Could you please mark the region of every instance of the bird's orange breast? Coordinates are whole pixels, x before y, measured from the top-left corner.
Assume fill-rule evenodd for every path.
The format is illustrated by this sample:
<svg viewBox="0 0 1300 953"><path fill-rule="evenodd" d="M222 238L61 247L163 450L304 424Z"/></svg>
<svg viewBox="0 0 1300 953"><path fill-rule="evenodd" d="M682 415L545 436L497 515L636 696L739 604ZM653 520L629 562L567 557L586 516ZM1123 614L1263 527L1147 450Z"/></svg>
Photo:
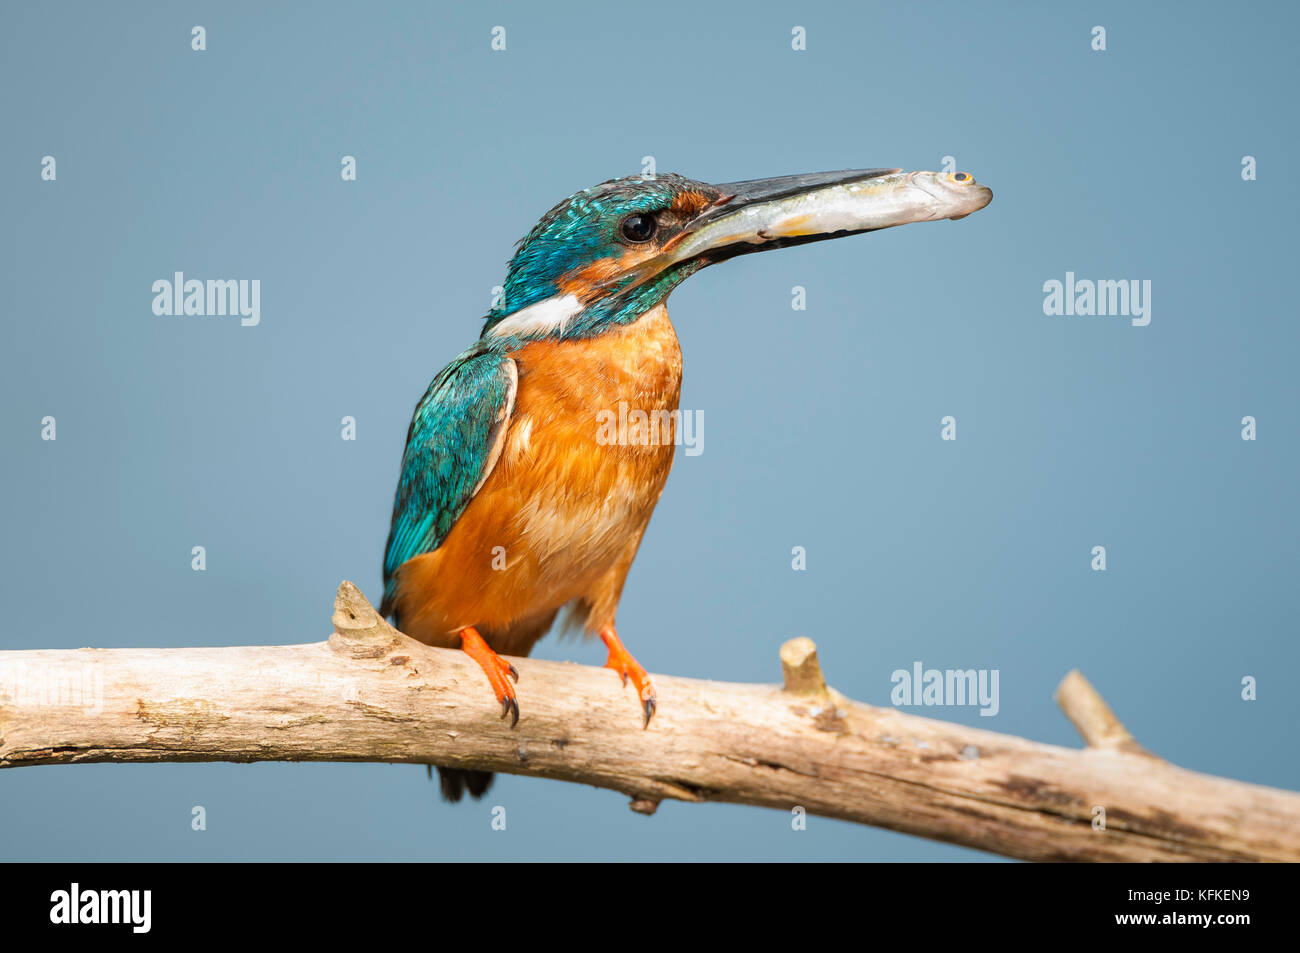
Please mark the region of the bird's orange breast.
<svg viewBox="0 0 1300 953"><path fill-rule="evenodd" d="M672 465L683 360L666 308L660 305L631 324L585 340L532 342L511 353L519 371L517 392L503 447L493 470L439 548L407 562L400 571L398 596L404 630L427 643L455 644L454 631L466 625L502 630L521 620L538 617L579 598L594 603L617 602L623 579Z"/></svg>

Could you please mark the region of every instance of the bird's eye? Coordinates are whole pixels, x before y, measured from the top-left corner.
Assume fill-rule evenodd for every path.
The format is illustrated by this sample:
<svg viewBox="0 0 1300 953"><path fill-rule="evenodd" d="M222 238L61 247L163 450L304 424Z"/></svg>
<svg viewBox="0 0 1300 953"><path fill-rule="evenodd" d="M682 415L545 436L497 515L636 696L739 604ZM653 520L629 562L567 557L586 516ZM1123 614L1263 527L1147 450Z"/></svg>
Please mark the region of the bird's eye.
<svg viewBox="0 0 1300 953"><path fill-rule="evenodd" d="M628 241L634 243L643 243L650 240L654 236L657 226L657 222L653 216L641 214L633 214L624 219L621 225L622 236Z"/></svg>

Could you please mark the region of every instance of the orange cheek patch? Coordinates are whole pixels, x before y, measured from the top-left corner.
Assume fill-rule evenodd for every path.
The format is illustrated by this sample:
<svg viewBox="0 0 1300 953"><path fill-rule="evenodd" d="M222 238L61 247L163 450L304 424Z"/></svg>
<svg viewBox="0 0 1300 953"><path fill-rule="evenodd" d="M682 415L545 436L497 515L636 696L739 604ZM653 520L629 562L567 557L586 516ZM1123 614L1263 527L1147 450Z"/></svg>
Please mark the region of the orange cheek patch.
<svg viewBox="0 0 1300 953"><path fill-rule="evenodd" d="M651 260L684 237L685 232L679 232L662 245L657 241L651 241L643 245L628 247L619 255L601 258L569 271L557 281L557 286L563 294L572 294L585 303L595 297L595 291ZM688 190L677 194L668 210L669 228L676 224L672 221L674 216L685 223L716 202L714 197L697 190Z"/></svg>
<svg viewBox="0 0 1300 953"><path fill-rule="evenodd" d="M594 289L615 279L659 253L658 247L649 242L646 246L627 249L621 256L601 258L572 270L561 277L556 284L562 293L574 295L584 302L592 298Z"/></svg>

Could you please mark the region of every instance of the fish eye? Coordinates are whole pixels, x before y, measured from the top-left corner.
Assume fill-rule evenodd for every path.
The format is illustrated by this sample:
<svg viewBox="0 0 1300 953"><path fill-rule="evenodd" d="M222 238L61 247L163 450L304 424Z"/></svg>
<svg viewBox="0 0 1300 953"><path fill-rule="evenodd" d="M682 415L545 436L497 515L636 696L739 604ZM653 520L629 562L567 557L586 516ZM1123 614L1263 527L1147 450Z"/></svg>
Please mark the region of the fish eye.
<svg viewBox="0 0 1300 953"><path fill-rule="evenodd" d="M960 183L968 183L973 181L972 176L964 172L958 172L951 175L951 179L955 182Z"/></svg>
<svg viewBox="0 0 1300 953"><path fill-rule="evenodd" d="M622 221L620 228L623 238L632 243L643 243L649 241L655 234L657 227L657 222L653 216L638 213L629 216Z"/></svg>

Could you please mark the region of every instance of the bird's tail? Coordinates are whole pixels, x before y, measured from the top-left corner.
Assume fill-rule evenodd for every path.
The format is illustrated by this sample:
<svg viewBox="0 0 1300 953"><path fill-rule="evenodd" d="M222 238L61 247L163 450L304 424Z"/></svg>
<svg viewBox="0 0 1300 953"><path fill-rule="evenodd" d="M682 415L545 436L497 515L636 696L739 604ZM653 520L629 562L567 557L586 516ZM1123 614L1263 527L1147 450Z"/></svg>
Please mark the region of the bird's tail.
<svg viewBox="0 0 1300 953"><path fill-rule="evenodd" d="M478 770L437 767L442 797L449 802L459 802L466 791L475 799L483 797L493 781L494 773Z"/></svg>

